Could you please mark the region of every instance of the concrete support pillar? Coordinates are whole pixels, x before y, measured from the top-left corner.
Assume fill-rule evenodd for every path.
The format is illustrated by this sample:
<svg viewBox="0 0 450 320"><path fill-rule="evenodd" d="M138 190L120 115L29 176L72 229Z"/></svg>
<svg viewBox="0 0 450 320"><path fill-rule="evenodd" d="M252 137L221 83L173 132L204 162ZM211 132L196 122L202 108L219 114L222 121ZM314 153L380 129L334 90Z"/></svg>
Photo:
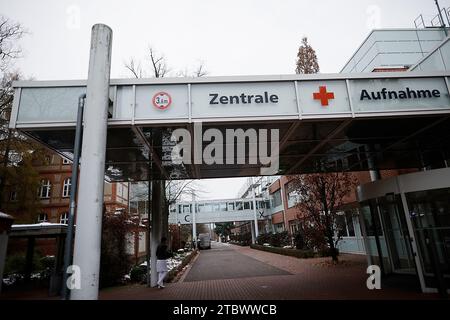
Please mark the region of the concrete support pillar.
<svg viewBox="0 0 450 320"><path fill-rule="evenodd" d="M194 244L194 248L197 248L197 238L196 219L196 202L195 195L192 195L192 209L191 213L192 219L192 239Z"/></svg>
<svg viewBox="0 0 450 320"><path fill-rule="evenodd" d="M256 239L259 235L258 218L258 214L256 206L256 197L255 186L253 177L251 178L252 188L253 207L254 213L254 222L255 230L254 228L255 236L255 240L254 244L256 241Z"/></svg>
<svg viewBox="0 0 450 320"><path fill-rule="evenodd" d="M252 240L252 244L255 244L256 242L255 232L254 221L250 221L250 227Z"/></svg>
<svg viewBox="0 0 450 320"><path fill-rule="evenodd" d="M169 217L169 210L167 198L165 190L166 186L166 182L162 180L162 187L163 187L161 196L162 198L162 216L161 220L162 230L161 235L167 237L169 241L169 225L168 221ZM170 241L168 243L170 246Z"/></svg>
<svg viewBox="0 0 450 320"><path fill-rule="evenodd" d="M158 276L156 270L156 251L161 239L162 232L161 228L162 206L162 193L164 190L164 181L152 181L152 204L151 213L152 217L151 222L151 231L150 250L151 254L150 261L151 271L150 283L151 287L155 287L157 284L157 278Z"/></svg>
<svg viewBox="0 0 450 320"><path fill-rule="evenodd" d="M370 177L372 182L375 181L379 180L381 179L381 175L379 170L374 168L376 168L376 160L374 154L373 156L373 152L374 150L373 145L370 145L366 144L365 146L367 159L369 167L370 168L373 170L369 170Z"/></svg>
<svg viewBox="0 0 450 320"><path fill-rule="evenodd" d="M107 25L95 24L92 29L86 103L84 114L84 127L82 145L79 189L73 264L80 268L80 288L71 290L71 299L80 300L94 300L98 298L102 221L104 186L106 141L109 98L109 87L111 60L112 31Z"/></svg>

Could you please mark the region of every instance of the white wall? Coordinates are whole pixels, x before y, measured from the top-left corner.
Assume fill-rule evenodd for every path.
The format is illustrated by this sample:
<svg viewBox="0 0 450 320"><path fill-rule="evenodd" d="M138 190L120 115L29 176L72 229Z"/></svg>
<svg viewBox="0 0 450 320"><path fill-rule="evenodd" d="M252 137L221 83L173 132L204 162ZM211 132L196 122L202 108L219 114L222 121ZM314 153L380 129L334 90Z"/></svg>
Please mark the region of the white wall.
<svg viewBox="0 0 450 320"><path fill-rule="evenodd" d="M445 37L444 31L436 27L431 29L387 29L373 30L366 39L356 51L341 71L341 73L356 73L371 72L376 68L383 67L414 66L430 52L440 44Z"/></svg>

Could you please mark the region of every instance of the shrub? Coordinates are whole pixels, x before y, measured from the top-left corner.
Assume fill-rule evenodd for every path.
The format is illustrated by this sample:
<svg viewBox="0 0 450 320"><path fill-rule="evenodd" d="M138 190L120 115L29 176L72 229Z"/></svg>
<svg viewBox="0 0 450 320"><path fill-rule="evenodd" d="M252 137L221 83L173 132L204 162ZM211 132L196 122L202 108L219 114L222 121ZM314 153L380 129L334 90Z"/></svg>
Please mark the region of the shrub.
<svg viewBox="0 0 450 320"><path fill-rule="evenodd" d="M250 245L251 243L252 238L251 233L246 233L244 234L230 235L230 238L231 242L239 245L246 246Z"/></svg>
<svg viewBox="0 0 450 320"><path fill-rule="evenodd" d="M253 245L252 243L251 248L263 251L290 256L296 257L299 258L311 258L315 256L315 254L313 250L304 250L292 249L276 247L269 247L258 245Z"/></svg>
<svg viewBox="0 0 450 320"><path fill-rule="evenodd" d="M180 265L177 267L171 270L168 274L165 281L170 282L174 279L175 279L176 275L194 258L198 252L196 249L195 251L193 251L184 257Z"/></svg>
<svg viewBox="0 0 450 320"><path fill-rule="evenodd" d="M139 265L133 267L130 272L130 280L133 282L137 282L141 283L146 281L147 267L144 265Z"/></svg>
<svg viewBox="0 0 450 320"><path fill-rule="evenodd" d="M271 236L269 242L272 245L270 246L278 247L282 247L288 245L290 245L290 241L289 236L287 231L283 231L283 232L271 234Z"/></svg>
<svg viewBox="0 0 450 320"><path fill-rule="evenodd" d="M26 258L25 254L18 253L7 257L5 263L4 275L13 274L24 274L26 266ZM45 265L43 265L43 259L42 255L39 251L35 251L33 257L32 268L32 272L37 272L41 271L45 269ZM53 267L53 265L50 266Z"/></svg>
<svg viewBox="0 0 450 320"><path fill-rule="evenodd" d="M296 249L306 249L306 245L304 237L302 233L298 231L294 234L294 244Z"/></svg>
<svg viewBox="0 0 450 320"><path fill-rule="evenodd" d="M123 276L129 272L131 263L126 252L127 240L126 236L129 231L128 217L126 213L113 214L103 213L103 220L102 236L101 251L100 280L100 288L121 284L123 280Z"/></svg>
<svg viewBox="0 0 450 320"><path fill-rule="evenodd" d="M332 256L332 250L329 248L324 248L320 250L318 251L320 252L318 252L321 257L327 257ZM339 254L339 249L337 248L335 248L336 256L340 255Z"/></svg>
<svg viewBox="0 0 450 320"><path fill-rule="evenodd" d="M264 245L264 243L270 243L270 239L271 235L270 233L262 233L264 234L259 234L257 238L257 243L260 245Z"/></svg>

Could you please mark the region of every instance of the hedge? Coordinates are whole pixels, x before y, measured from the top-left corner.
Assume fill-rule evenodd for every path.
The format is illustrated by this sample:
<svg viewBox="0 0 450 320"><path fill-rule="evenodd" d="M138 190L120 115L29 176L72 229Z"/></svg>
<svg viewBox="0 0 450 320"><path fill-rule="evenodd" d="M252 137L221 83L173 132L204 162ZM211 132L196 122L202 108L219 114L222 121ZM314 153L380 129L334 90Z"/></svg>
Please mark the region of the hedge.
<svg viewBox="0 0 450 320"><path fill-rule="evenodd" d="M277 247L265 246L260 245L256 244L252 244L249 246L253 249L269 252L288 256L292 256L298 258L311 258L319 256L322 257L329 256L329 250L325 252L325 251L317 253L312 250L305 250L293 249Z"/></svg>
<svg viewBox="0 0 450 320"><path fill-rule="evenodd" d="M279 254L296 257L299 258L310 258L315 256L315 253L311 250L303 250L284 248L278 247L264 246L255 244L251 244L250 247L253 249Z"/></svg>
<svg viewBox="0 0 450 320"><path fill-rule="evenodd" d="M179 266L171 270L168 274L165 280L167 282L171 282L182 269L198 254L198 250L195 250L185 257L184 258Z"/></svg>

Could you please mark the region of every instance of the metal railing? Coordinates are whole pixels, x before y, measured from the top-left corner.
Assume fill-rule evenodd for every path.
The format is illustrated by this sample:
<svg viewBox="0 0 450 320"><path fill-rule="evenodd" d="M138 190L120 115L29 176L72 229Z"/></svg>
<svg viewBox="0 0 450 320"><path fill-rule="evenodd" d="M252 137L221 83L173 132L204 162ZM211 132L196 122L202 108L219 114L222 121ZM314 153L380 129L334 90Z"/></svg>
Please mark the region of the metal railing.
<svg viewBox="0 0 450 320"><path fill-rule="evenodd" d="M422 28L437 27L450 26L450 7L446 7L448 8L442 8L441 11L442 16L444 21L441 21L440 14L437 14L427 21L424 17L424 16L425 15L421 14L414 20L414 24L416 29Z"/></svg>

